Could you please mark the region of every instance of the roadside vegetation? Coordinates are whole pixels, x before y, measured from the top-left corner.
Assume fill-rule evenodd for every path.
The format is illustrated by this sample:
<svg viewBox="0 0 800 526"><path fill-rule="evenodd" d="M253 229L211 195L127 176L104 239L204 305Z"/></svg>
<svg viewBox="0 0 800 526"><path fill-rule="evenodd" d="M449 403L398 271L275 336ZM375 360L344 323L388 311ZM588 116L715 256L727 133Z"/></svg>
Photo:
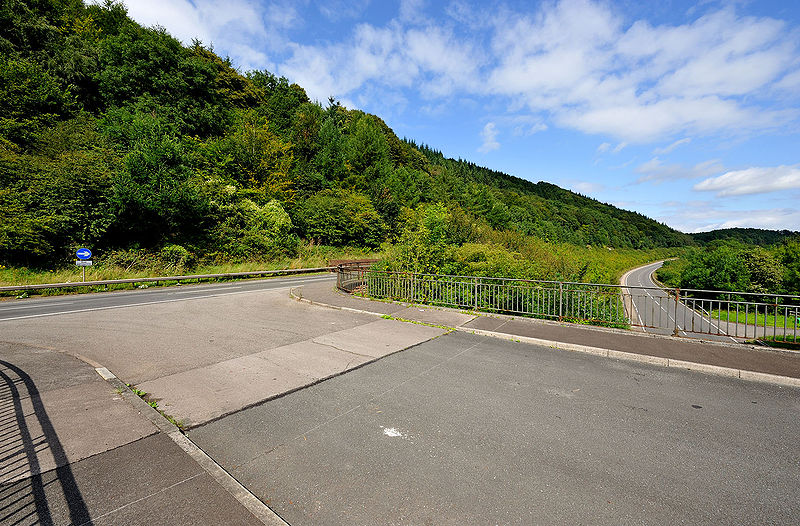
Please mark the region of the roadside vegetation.
<svg viewBox="0 0 800 526"><path fill-rule="evenodd" d="M139 278L147 278L188 274L216 274L268 270L323 267L333 260L380 259L383 252L360 248L319 246L303 242L293 257L273 258L256 258L240 262L229 262L209 260L203 261L187 261L165 257L160 252L143 249L132 249L111 253L109 257L98 260L96 265L87 268L86 281L93 281ZM25 267L7 267L0 264L0 286L77 282L81 281L81 270L73 265L50 270ZM130 289L132 285L114 285L107 287L101 287L96 290ZM28 294L63 294L63 290L30 291Z"/></svg>
<svg viewBox="0 0 800 526"><path fill-rule="evenodd" d="M668 286L690 289L746 292L756 294L789 294L800 295L800 237L785 237L780 241L764 247L743 243L735 239L727 239L715 240L705 247L687 249L683 256L673 261L667 261L657 273L658 279Z"/></svg>
<svg viewBox="0 0 800 526"><path fill-rule="evenodd" d="M756 313L752 312L752 306L746 314L743 307L737 314L735 307L730 313L726 310L712 310L710 314L709 318L713 320L719 320L725 322L744 324L750 326L765 327L769 328L776 327L782 330L783 328L792 329L797 326L800 330L800 320L796 316L768 313L766 315L762 312Z"/></svg>

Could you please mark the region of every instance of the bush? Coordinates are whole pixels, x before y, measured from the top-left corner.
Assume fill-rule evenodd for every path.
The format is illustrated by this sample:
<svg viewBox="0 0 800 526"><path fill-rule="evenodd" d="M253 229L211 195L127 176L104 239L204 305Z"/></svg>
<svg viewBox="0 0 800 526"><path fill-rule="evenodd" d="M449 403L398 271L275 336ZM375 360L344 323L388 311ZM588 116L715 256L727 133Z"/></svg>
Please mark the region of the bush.
<svg viewBox="0 0 800 526"><path fill-rule="evenodd" d="M215 231L215 235L224 251L238 259L247 259L257 256L267 256L271 257L292 256L296 253L299 241L298 237L293 233L294 227L290 217L278 201L272 200L262 206L249 199L242 199L221 208L225 217Z"/></svg>
<svg viewBox="0 0 800 526"><path fill-rule="evenodd" d="M163 263L165 270L180 272L193 268L196 260L193 254L183 246L174 244L170 244L162 248L160 252L160 257Z"/></svg>
<svg viewBox="0 0 800 526"><path fill-rule="evenodd" d="M325 190L310 197L294 210L294 215L301 233L306 239L313 239L323 244L338 246L351 245L371 247L378 247L385 237L387 228L381 217L367 197L361 194L344 190Z"/></svg>

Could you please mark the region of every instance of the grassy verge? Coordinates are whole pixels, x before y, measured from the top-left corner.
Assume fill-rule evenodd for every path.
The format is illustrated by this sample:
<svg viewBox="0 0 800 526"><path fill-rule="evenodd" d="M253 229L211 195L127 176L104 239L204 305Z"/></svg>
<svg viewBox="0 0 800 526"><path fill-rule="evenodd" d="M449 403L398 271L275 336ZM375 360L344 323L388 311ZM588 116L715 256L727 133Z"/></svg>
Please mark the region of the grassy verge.
<svg viewBox="0 0 800 526"><path fill-rule="evenodd" d="M751 340L747 343L759 343L764 344L770 347L788 349L798 351L800 351L800 334L796 339L793 334L785 335L778 335L774 337L770 336L756 340Z"/></svg>
<svg viewBox="0 0 800 526"><path fill-rule="evenodd" d="M766 322L766 328L774 327L783 328L785 323L786 328L793 328L797 323L800 328L800 320L793 316L789 316L779 315L759 313L757 315L749 311L746 316L744 312L729 312L726 310L712 310L710 319L715 320L728 321L732 323L739 323L751 326L755 324L759 327L764 327Z"/></svg>

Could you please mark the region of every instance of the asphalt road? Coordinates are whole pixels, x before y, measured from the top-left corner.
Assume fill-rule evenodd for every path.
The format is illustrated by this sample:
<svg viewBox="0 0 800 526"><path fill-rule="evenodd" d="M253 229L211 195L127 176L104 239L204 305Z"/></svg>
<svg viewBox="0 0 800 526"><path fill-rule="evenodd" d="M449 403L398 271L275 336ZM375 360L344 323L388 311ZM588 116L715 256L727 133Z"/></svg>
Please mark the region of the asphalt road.
<svg viewBox="0 0 800 526"><path fill-rule="evenodd" d="M455 332L324 382L190 430L188 436L293 526L320 524L744 524L796 524L800 511L797 489L800 485L800 453L795 438L800 432L800 392L796 390L601 358Z"/></svg>
<svg viewBox="0 0 800 526"><path fill-rule="evenodd" d="M738 342L735 338L728 336L724 329L724 324L721 328L715 320L702 316L681 302L676 303L673 295L672 298L652 280L652 274L663 265L663 260L630 271L623 276L622 285L629 287L646 287L644 288L629 288L630 300L625 303L634 324L646 332L673 336L677 318L678 335L682 336L728 342Z"/></svg>
<svg viewBox="0 0 800 526"><path fill-rule="evenodd" d="M185 285L166 287L158 287L129 291L118 291L103 293L75 294L53 297L37 297L22 299L13 299L0 302L0 321L19 320L65 314L87 312L133 306L141 306L208 298L281 288L321 281L331 281L336 278L332 273L323 275L304 275L265 279L246 280L222 283Z"/></svg>

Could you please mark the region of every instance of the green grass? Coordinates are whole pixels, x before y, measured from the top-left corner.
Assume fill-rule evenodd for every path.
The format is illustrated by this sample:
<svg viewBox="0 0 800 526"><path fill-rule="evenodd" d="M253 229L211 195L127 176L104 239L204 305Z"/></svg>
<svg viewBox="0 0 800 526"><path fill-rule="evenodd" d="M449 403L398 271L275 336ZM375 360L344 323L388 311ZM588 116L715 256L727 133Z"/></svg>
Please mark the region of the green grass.
<svg viewBox="0 0 800 526"><path fill-rule="evenodd" d="M738 314L734 311L729 312L726 310L712 310L710 319L715 320L728 321L732 323L736 322L753 326L755 324L760 327L764 327L765 323L767 328L775 326L782 329L785 323L786 328L793 328L798 321L794 316L786 316L779 314L777 317L773 314L760 312L756 315L752 312L748 312L747 316L740 310Z"/></svg>
<svg viewBox="0 0 800 526"><path fill-rule="evenodd" d="M788 349L799 351L800 349L800 333L796 339L793 334L785 335L769 336L756 340L751 340L747 343L759 343L764 344L770 347Z"/></svg>
<svg viewBox="0 0 800 526"><path fill-rule="evenodd" d="M150 397L148 393L130 384L126 384L130 390L144 401L150 406L157 411L171 423L175 426L182 432L184 432L186 428L186 423L182 420L176 420L175 418L168 414L158 407L158 401Z"/></svg>

